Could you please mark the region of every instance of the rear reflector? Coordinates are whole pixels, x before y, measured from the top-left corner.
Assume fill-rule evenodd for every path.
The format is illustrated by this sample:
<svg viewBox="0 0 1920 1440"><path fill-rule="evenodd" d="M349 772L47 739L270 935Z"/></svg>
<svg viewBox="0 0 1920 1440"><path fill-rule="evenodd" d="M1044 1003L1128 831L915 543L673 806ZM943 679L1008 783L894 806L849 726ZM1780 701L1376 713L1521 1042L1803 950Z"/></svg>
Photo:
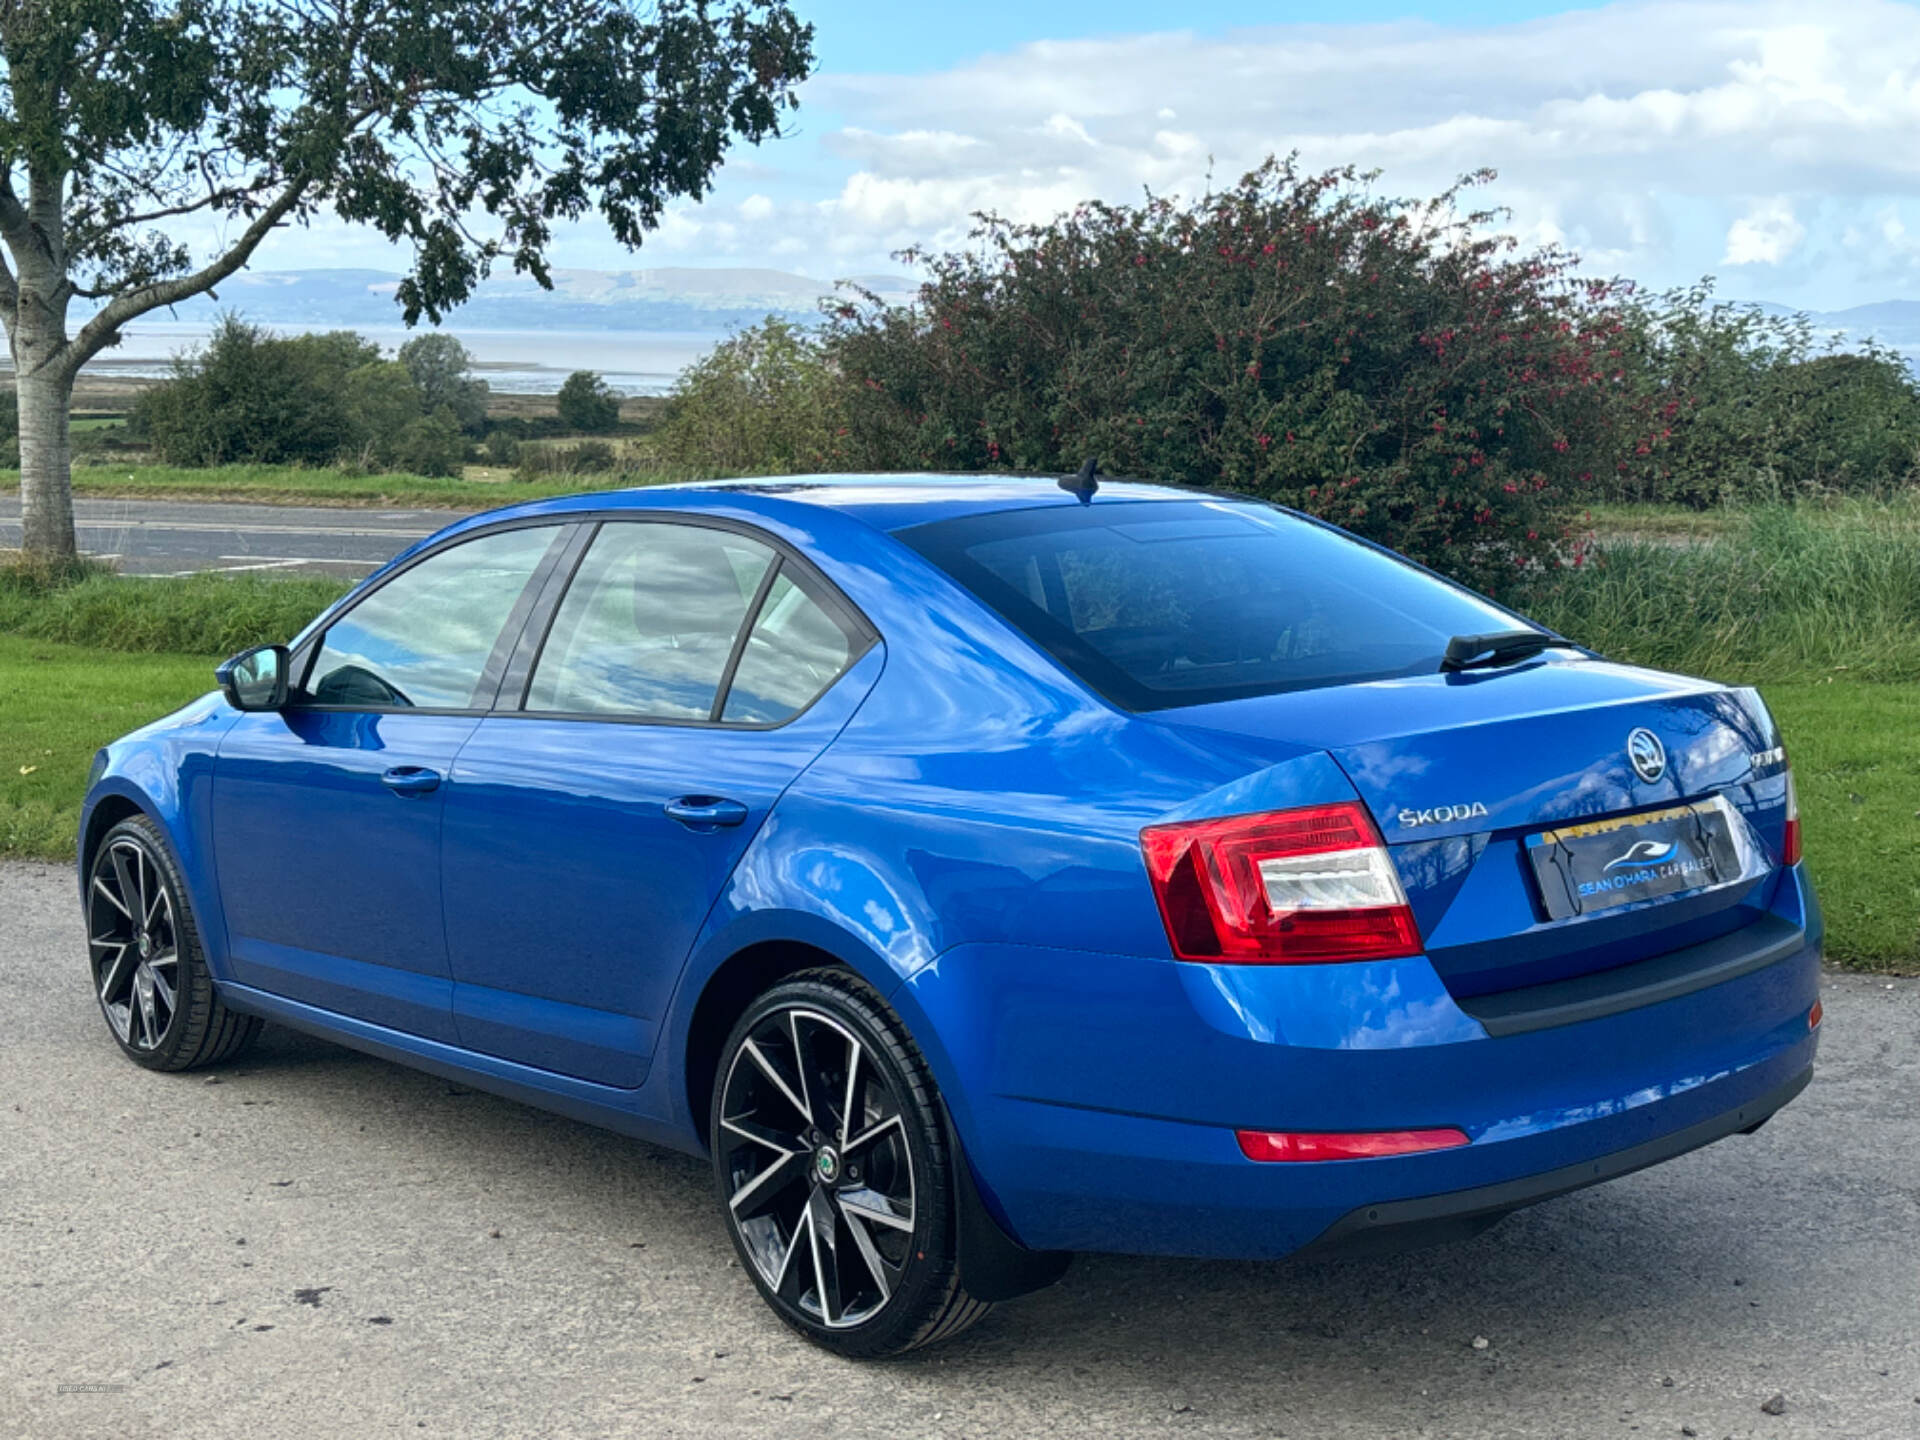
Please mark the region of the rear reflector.
<svg viewBox="0 0 1920 1440"><path fill-rule="evenodd" d="M1816 999L1808 1014L1808 1025L1810 1031L1817 1029L1823 1021L1823 1003Z"/></svg>
<svg viewBox="0 0 1920 1440"><path fill-rule="evenodd" d="M1251 963L1302 963L1396 958L1419 953L1421 938L1390 858L1366 811L1356 801L1276 812L1148 827L1140 833L1144 857L1174 954L1179 960Z"/></svg>
<svg viewBox="0 0 1920 1440"><path fill-rule="evenodd" d="M1782 861L1783 865L1790 866L1798 864L1802 857L1801 824L1797 802L1797 795L1792 774L1790 769L1787 773L1787 802Z"/></svg>
<svg viewBox="0 0 1920 1440"><path fill-rule="evenodd" d="M1248 1159L1263 1162L1304 1162L1389 1157L1455 1148L1469 1144L1469 1137L1459 1129L1451 1127L1400 1131L1340 1133L1236 1131L1239 1146Z"/></svg>

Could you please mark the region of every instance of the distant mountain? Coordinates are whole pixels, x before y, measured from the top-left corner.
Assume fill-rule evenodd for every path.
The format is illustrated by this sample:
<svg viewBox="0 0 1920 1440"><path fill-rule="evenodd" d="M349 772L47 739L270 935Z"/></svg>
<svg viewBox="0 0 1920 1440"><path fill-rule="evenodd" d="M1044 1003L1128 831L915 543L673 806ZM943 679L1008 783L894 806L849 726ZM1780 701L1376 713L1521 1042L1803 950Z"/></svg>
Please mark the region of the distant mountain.
<svg viewBox="0 0 1920 1440"><path fill-rule="evenodd" d="M1804 311L1799 308L1763 301L1753 303L1768 314L1786 316L1804 313L1817 332L1838 332L1843 339L1857 342L1871 338L1905 354L1910 361L1920 358L1920 301L1887 300L1831 311Z"/></svg>
<svg viewBox="0 0 1920 1440"><path fill-rule="evenodd" d="M527 277L509 274L490 279L448 319L455 330L523 330L685 332L721 334L774 314L793 319L816 320L821 299L836 293L834 284L798 274L767 269L712 269L682 267L627 271L555 269L551 291ZM242 272L217 287L217 298L199 297L176 308L173 318L188 323L210 321L219 311L234 310L258 324L299 329L389 327L402 323L395 296L400 274L357 268ZM916 283L903 275L851 276L848 282L900 301L910 297Z"/></svg>

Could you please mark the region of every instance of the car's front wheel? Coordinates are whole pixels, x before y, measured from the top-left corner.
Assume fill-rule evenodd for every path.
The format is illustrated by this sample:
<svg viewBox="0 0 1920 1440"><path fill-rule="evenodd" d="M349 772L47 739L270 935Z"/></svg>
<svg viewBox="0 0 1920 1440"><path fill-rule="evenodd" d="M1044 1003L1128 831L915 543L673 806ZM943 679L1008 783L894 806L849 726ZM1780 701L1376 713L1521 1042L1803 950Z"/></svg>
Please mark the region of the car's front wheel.
<svg viewBox="0 0 1920 1440"><path fill-rule="evenodd" d="M215 990L177 866L158 827L142 815L116 824L101 841L90 863L84 904L93 988L105 1020L124 1053L147 1069L181 1071L229 1059L250 1044L261 1022L228 1009Z"/></svg>
<svg viewBox="0 0 1920 1440"><path fill-rule="evenodd" d="M950 1337L980 1319L991 1306L968 1295L960 1278L952 1153L927 1064L902 1025L875 992L844 972L824 970L794 976L765 992L738 1021L722 1053L710 1122L717 1186L726 1223L744 1266L765 1299L786 1323L820 1345L848 1357L885 1357Z"/></svg>

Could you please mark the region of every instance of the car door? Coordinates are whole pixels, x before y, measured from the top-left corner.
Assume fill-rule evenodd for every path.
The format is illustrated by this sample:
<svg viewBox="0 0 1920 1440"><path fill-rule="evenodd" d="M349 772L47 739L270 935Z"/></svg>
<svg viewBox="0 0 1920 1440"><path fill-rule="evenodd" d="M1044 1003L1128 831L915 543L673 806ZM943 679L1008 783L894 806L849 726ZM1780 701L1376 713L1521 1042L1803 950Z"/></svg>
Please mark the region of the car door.
<svg viewBox="0 0 1920 1440"><path fill-rule="evenodd" d="M874 642L866 622L800 558L761 535L705 522L651 519L606 521L591 539L571 576L557 576L542 644L531 626L509 692L463 747L446 790L442 859L456 1026L463 1045L503 1058L608 1086L637 1087L645 1078L658 1023L691 945L723 884L780 794L839 731L870 684L879 662L848 675Z"/></svg>
<svg viewBox="0 0 1920 1440"><path fill-rule="evenodd" d="M234 976L242 984L394 1029L452 1042L451 985L441 907L439 851L443 779L495 693L518 633L565 543L559 524L508 527L431 550L368 591L293 657L294 692L283 711L244 714L224 737L215 763L211 806L215 861Z"/></svg>

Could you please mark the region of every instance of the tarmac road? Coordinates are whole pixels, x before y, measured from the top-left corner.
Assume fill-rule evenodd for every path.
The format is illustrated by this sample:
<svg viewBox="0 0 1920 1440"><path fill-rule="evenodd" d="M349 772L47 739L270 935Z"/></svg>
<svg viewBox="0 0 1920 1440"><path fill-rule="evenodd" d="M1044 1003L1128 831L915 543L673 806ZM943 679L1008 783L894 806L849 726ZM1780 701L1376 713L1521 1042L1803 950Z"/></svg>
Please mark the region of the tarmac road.
<svg viewBox="0 0 1920 1440"><path fill-rule="evenodd" d="M435 532L458 517L453 512L438 510L307 508L271 505L82 498L75 501L79 546L84 552L116 561L120 570L133 574L179 574L202 570L327 575L357 580L417 539ZM0 495L0 549L19 546L20 500L17 492Z"/></svg>
<svg viewBox="0 0 1920 1440"><path fill-rule="evenodd" d="M1829 977L1823 1060L1814 1087L1766 1128L1622 1181L1533 1208L1465 1246L1370 1262L1253 1266L1085 1256L1054 1290L1002 1307L960 1342L899 1363L855 1366L812 1351L767 1314L731 1258L702 1164L280 1030L228 1071L167 1077L143 1073L119 1056L89 996L73 881L65 869L8 864L0 876L0 1434L37 1437L555 1436L1043 1436L1536 1437L1920 1437L1920 982Z"/></svg>

